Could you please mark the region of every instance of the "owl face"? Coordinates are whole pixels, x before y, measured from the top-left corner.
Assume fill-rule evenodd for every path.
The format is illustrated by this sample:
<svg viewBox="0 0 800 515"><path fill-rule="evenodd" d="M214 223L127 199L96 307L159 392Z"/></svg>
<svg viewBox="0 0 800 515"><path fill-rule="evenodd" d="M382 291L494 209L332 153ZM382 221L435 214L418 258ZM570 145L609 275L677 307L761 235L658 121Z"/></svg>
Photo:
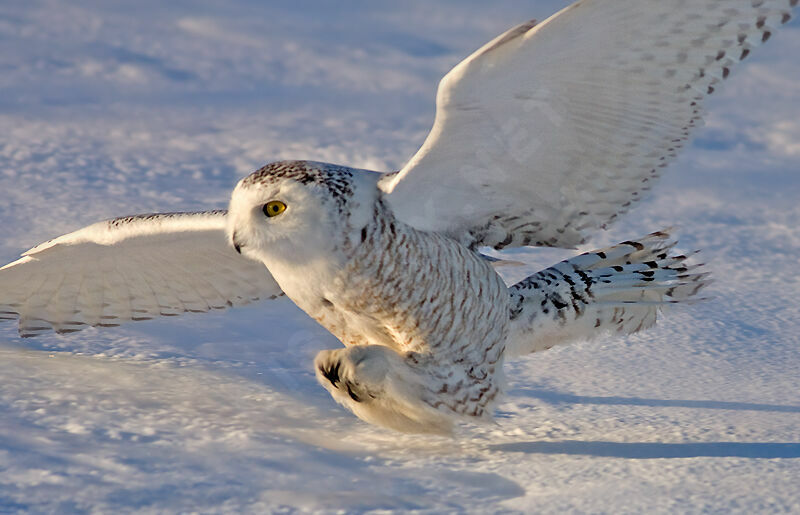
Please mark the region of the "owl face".
<svg viewBox="0 0 800 515"><path fill-rule="evenodd" d="M375 184L380 174L306 161L285 161L268 165L240 181L232 195L229 209L228 234L231 244L242 254L268 263L278 259L300 264L335 251L356 227L360 230L368 221L379 192Z"/></svg>

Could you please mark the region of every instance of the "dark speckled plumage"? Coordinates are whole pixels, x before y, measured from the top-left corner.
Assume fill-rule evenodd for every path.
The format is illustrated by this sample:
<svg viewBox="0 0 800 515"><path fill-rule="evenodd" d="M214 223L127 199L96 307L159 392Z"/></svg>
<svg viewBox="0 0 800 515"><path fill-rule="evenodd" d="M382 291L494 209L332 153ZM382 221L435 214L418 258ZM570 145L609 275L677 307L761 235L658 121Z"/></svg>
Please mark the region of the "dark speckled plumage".
<svg viewBox="0 0 800 515"><path fill-rule="evenodd" d="M342 206L352 194L352 184L353 170L344 166L301 160L290 160L271 163L264 166L244 179L241 184L246 187L259 183L263 184L276 183L288 179L293 180L305 185L312 185L325 188L332 199ZM326 173L319 173L322 169Z"/></svg>

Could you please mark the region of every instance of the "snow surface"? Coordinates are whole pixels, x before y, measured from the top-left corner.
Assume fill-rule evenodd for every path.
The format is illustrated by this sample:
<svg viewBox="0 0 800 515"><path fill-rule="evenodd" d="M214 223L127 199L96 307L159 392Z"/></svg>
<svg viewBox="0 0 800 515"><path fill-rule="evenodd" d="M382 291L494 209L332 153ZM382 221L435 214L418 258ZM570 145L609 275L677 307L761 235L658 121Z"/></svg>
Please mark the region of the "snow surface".
<svg viewBox="0 0 800 515"><path fill-rule="evenodd" d="M797 273L800 231L800 24L793 22L743 65L710 104L708 126L656 189L655 196L594 243L600 245L678 224L684 249L700 248L717 281L710 289L716 300L669 312L656 329L627 339L609 338L549 351L507 365L510 390L493 427L465 427L457 438L405 436L366 425L338 407L316 383L310 367L315 352L339 343L287 301L74 334L21 341L12 323L0 326L0 512L230 512L367 510L593 512L800 512L800 277ZM397 169L422 141L432 121L435 83L452 65L502 30L531 17L542 19L567 3L555 0L350 2L191 1L11 0L0 3L0 253L3 263L39 242L103 218L139 212L221 208L237 179L272 159L307 158L383 170ZM569 253L526 249L507 253L544 267ZM509 269L512 280L537 268Z"/></svg>

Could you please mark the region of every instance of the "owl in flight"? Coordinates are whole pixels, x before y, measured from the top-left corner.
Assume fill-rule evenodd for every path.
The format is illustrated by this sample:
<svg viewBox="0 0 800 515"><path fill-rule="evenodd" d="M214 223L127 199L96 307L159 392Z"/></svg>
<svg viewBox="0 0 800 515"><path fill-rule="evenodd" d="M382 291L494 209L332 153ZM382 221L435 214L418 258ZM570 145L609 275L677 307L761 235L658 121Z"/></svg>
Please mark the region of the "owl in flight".
<svg viewBox="0 0 800 515"><path fill-rule="evenodd" d="M653 325L661 306L695 300L707 276L671 250L674 244L666 231L568 259L508 287L479 249L522 246L575 247L595 231L609 225L643 197L683 146L700 120L704 98L718 88L734 66L790 19L799 0L580 0L541 23L526 22L496 37L451 70L439 84L435 124L421 148L399 172L385 174L306 160L270 163L237 183L227 211L139 215L100 222L39 245L0 270L0 319L18 319L21 336L34 336L50 329L64 334L85 328L228 307L284 294L338 338L345 347L320 352L313 363L319 381L337 401L365 421L406 432L450 432L455 422L489 420L502 393L504 360L610 331L625 335Z"/></svg>

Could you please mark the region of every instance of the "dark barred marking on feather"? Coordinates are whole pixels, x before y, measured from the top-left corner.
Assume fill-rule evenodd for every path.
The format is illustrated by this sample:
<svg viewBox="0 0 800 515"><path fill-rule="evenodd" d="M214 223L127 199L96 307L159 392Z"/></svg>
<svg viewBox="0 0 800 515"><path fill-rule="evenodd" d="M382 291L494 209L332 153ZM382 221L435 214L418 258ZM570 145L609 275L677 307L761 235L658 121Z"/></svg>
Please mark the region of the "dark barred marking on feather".
<svg viewBox="0 0 800 515"><path fill-rule="evenodd" d="M298 161L279 161L267 164L241 181L242 187L251 187L255 185L262 185L275 184L284 180L292 180L305 185L312 185L325 188L333 200L337 202L344 212L344 205L353 195L352 183L353 173L351 168L325 163L300 160Z"/></svg>

